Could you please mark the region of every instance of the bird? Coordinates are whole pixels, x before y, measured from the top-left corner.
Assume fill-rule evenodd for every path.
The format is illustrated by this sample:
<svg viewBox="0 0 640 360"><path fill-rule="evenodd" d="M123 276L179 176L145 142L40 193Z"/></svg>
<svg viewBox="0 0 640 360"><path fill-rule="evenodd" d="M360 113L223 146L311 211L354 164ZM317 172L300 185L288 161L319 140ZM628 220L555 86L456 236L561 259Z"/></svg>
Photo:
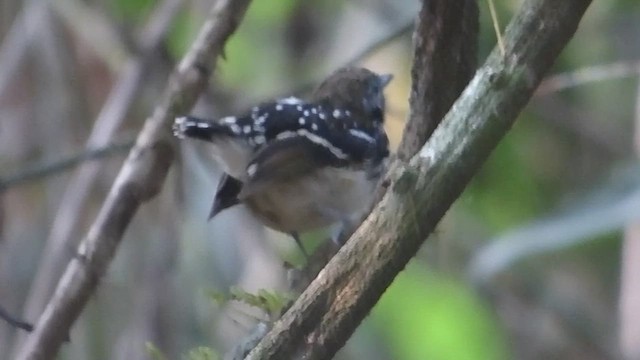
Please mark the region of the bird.
<svg viewBox="0 0 640 360"><path fill-rule="evenodd" d="M208 119L192 116L181 116L174 119L173 132L177 138L202 140L209 143L215 159L224 171L215 194L209 217L213 218L222 211L238 204L244 204L261 223L274 230L290 234L306 257L308 257L298 234L326 227L333 227L332 240L340 245L341 234L352 227L364 214L372 203L376 186L382 176L389 158L389 142L384 127L385 105L384 89L393 78L392 74L378 74L363 67L346 67L335 71L319 84L306 100L292 96L258 104L239 116L227 116L216 119Z"/></svg>

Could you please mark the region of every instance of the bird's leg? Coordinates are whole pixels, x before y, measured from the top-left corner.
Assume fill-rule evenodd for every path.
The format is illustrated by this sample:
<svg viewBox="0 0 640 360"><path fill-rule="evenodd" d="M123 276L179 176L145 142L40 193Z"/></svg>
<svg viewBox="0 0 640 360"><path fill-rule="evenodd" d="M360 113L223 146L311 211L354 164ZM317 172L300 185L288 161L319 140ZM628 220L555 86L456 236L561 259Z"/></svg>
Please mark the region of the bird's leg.
<svg viewBox="0 0 640 360"><path fill-rule="evenodd" d="M310 258L304 247L302 242L297 232L291 232L290 234L294 239L297 245L301 251L307 263L309 262Z"/></svg>

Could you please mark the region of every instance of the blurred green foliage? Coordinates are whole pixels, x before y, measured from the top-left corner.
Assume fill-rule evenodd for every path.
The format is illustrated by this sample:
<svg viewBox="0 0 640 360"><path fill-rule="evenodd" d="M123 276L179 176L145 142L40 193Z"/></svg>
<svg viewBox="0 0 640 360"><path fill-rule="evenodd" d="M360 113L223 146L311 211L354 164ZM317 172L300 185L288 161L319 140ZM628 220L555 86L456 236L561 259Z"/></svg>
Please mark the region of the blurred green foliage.
<svg viewBox="0 0 640 360"><path fill-rule="evenodd" d="M531 132L531 125L525 122L518 122L507 136L498 146L464 193L460 201L472 211L480 217L483 224L494 231L504 230L516 224L531 218L538 213L543 207L546 191L539 184L534 173L534 167L527 163L527 158L521 150Z"/></svg>
<svg viewBox="0 0 640 360"><path fill-rule="evenodd" d="M406 270L399 275L372 312L371 322L388 340L394 359L417 360L421 359L444 360L481 360L485 359L500 360L509 358L504 338L489 309L460 281L420 267L413 262Z"/></svg>
<svg viewBox="0 0 640 360"><path fill-rule="evenodd" d="M296 298L291 294L280 292L261 289L254 293L248 292L236 286L232 286L228 291L228 293L224 293L219 291L207 291L207 294L211 301L218 306L224 305L231 301L238 301L250 306L255 307L263 311L270 320L276 321L282 313L284 308Z"/></svg>
<svg viewBox="0 0 640 360"><path fill-rule="evenodd" d="M141 23L141 20L144 19L158 2L157 0L114 0L106 2L115 17L120 18L124 21L127 21L135 23Z"/></svg>

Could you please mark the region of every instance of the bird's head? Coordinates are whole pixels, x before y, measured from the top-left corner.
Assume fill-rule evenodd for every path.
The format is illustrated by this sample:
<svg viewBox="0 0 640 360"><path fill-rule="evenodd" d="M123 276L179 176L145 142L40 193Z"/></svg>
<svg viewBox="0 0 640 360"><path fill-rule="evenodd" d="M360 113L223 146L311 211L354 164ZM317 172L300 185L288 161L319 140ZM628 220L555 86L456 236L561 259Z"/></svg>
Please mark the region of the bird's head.
<svg viewBox="0 0 640 360"><path fill-rule="evenodd" d="M354 67L347 67L338 70L332 74L316 88L312 97L314 102L330 104L332 107L348 109L355 114L362 115L366 118L374 119L378 121L382 121L384 116L385 107L384 88L392 79L394 75L388 74L381 75L364 68Z"/></svg>

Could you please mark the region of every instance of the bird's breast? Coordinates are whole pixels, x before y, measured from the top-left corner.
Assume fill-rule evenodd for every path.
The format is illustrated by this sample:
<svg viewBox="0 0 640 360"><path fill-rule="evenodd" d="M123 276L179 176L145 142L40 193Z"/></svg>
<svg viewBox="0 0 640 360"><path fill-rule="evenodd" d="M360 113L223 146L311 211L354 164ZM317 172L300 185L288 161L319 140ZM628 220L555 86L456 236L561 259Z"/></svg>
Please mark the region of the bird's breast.
<svg viewBox="0 0 640 360"><path fill-rule="evenodd" d="M378 178L372 178L371 173L363 169L339 168L325 167L305 176L287 181L274 184L246 198L244 202L253 214L259 218L268 226L276 230L289 233L294 232L304 232L324 227L360 216L367 210L372 200Z"/></svg>

